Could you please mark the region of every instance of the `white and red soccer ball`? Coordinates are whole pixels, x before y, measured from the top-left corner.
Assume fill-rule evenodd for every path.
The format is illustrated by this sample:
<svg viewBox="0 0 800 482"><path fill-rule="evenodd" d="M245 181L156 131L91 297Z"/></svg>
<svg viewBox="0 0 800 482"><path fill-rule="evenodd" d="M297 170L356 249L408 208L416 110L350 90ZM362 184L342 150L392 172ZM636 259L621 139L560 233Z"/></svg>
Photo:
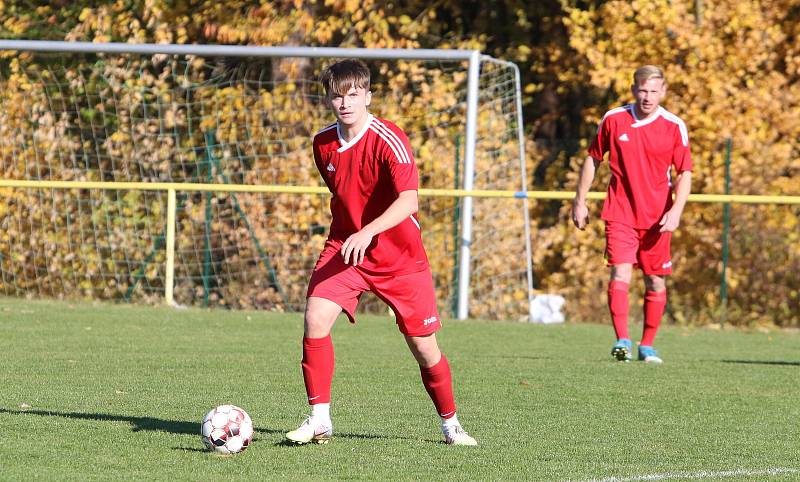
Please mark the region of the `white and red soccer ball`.
<svg viewBox="0 0 800 482"><path fill-rule="evenodd" d="M253 433L253 426L250 416L242 409L234 405L226 404L217 407L209 411L203 419L201 429L202 441L206 447L222 454L234 454L245 450L252 441Z"/></svg>

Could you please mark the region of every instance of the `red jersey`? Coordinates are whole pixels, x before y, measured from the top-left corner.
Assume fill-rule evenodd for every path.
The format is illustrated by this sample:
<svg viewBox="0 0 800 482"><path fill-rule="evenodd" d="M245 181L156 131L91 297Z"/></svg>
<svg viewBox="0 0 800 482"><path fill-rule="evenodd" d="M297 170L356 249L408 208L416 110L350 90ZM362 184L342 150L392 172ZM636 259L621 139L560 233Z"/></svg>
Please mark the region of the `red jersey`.
<svg viewBox="0 0 800 482"><path fill-rule="evenodd" d="M609 152L608 161L612 173L601 217L605 220L622 222L638 229L648 229L657 224L672 205L671 167L675 168L678 173L692 170L692 163L686 126L680 118L661 107L649 118L642 120L636 118L634 103L608 111L600 122L597 135L587 152L595 159L602 161L605 153Z"/></svg>
<svg viewBox="0 0 800 482"><path fill-rule="evenodd" d="M385 212L403 190L418 190L418 173L407 136L401 129L391 122L368 115L367 122L361 131L348 142L341 137L337 122L316 133L313 142L313 152L316 165L332 196L330 203L332 221L327 244L332 244L339 248L347 238ZM372 274L398 275L420 271L428 268L429 264L422 242L420 228L416 215L412 215L397 225L375 236L365 255L364 262L356 267Z"/></svg>

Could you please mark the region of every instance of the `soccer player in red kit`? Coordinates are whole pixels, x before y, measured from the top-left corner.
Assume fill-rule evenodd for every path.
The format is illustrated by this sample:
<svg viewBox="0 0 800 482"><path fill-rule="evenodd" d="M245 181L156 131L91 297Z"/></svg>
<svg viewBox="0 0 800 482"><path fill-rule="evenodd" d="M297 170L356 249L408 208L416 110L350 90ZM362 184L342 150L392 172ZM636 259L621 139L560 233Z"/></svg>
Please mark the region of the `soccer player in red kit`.
<svg viewBox="0 0 800 482"><path fill-rule="evenodd" d="M446 358L439 349L435 334L441 326L430 267L422 242L419 222L416 216L418 208L418 174L407 136L393 123L373 116L367 111L371 101L369 69L360 60L339 61L331 66L321 76L328 104L338 121L318 131L313 140L313 152L316 165L332 196L330 204L332 220L329 234L312 274L308 287L304 326L302 369L311 415L299 428L286 434L288 440L295 443L326 443L333 433L330 413L331 385L334 369L334 351L330 333L336 319L343 310L352 323L361 293L371 291L388 304L395 314L397 324L420 368L423 384L441 418L445 443L457 445L477 445L476 441L459 424L453 395L450 369Z"/></svg>
<svg viewBox="0 0 800 482"><path fill-rule="evenodd" d="M632 344L628 331L628 291L634 265L643 271L645 283L643 335L638 350L638 359L647 362L662 363L653 344L667 301L665 276L671 273L672 264L670 250L672 232L676 230L691 188L692 163L686 126L680 118L659 106L666 93L666 81L661 68L646 64L635 71L631 89L636 102L613 109L604 115L580 172L572 212L573 223L580 229L585 229L588 218L586 198L597 169L606 153L612 173L601 217L605 222L606 254L611 273L608 289L608 304L617 340L612 349L611 355L619 361L632 360ZM674 188L671 180L673 168L677 179Z"/></svg>

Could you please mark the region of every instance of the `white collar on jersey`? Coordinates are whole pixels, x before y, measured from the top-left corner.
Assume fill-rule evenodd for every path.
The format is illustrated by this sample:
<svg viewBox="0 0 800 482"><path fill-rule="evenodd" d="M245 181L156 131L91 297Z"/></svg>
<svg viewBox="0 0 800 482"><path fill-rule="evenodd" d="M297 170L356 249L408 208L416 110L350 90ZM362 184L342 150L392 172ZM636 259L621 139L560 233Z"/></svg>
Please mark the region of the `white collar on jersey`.
<svg viewBox="0 0 800 482"><path fill-rule="evenodd" d="M338 122L337 122L336 126L338 138L341 145L337 150L337 152L343 152L349 148L357 143L365 134L369 128L372 122L373 118L373 114L368 114L367 119L365 123L360 132L349 141L350 142L344 140Z"/></svg>
<svg viewBox="0 0 800 482"><path fill-rule="evenodd" d="M630 126L633 127L640 127L648 124L653 122L662 115L664 110L662 106L659 106L654 114L647 118L642 120L638 119L636 115L635 104L629 104L630 108L631 114L636 122Z"/></svg>

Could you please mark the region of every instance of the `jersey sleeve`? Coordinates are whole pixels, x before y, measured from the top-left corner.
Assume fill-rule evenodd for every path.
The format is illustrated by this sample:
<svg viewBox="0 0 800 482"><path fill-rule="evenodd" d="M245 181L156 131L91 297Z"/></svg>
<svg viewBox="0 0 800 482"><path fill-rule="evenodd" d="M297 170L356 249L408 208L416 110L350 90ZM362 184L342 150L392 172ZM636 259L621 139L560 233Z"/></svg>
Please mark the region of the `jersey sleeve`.
<svg viewBox="0 0 800 482"><path fill-rule="evenodd" d="M678 129L676 129L672 163L678 173L685 171L692 171L693 166L689 144L688 133L684 123L681 121L678 125Z"/></svg>
<svg viewBox="0 0 800 482"><path fill-rule="evenodd" d="M602 161L606 152L608 152L610 148L609 139L609 123L606 115L604 116L598 126L597 134L588 150L588 154L593 158L597 160Z"/></svg>
<svg viewBox="0 0 800 482"><path fill-rule="evenodd" d="M418 190L419 186L418 171L413 157L409 140L403 130L396 126L391 126L388 124L382 123L378 126L383 142L381 149L381 156L385 163L391 176L393 184L397 193L409 190Z"/></svg>

